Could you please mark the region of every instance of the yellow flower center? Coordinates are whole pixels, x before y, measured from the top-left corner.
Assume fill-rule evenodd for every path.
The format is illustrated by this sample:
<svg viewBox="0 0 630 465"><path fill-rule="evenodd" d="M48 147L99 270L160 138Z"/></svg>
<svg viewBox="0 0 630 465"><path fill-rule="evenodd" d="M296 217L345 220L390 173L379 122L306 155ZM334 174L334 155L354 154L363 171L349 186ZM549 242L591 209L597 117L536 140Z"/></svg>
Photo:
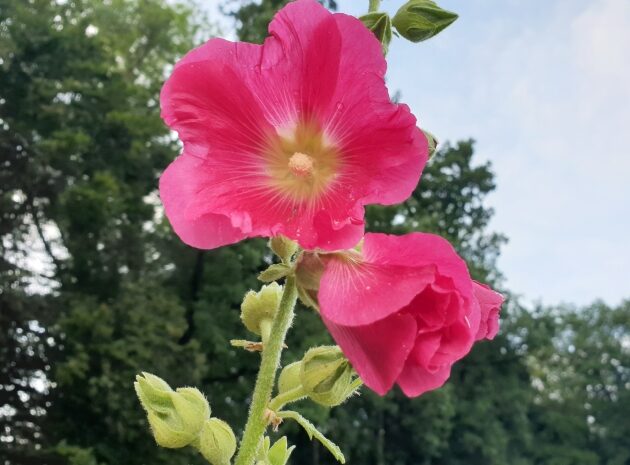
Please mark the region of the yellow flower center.
<svg viewBox="0 0 630 465"><path fill-rule="evenodd" d="M271 185L284 196L299 202L316 202L320 195L324 193L339 173L341 165L339 153L335 145L327 141L323 133L315 124L301 123L290 129L273 135L269 140L268 147L266 151L267 169Z"/></svg>
<svg viewBox="0 0 630 465"><path fill-rule="evenodd" d="M305 177L313 174L314 166L314 159L310 156L306 154L299 152L295 152L290 158L288 164L289 169L293 175L300 177Z"/></svg>

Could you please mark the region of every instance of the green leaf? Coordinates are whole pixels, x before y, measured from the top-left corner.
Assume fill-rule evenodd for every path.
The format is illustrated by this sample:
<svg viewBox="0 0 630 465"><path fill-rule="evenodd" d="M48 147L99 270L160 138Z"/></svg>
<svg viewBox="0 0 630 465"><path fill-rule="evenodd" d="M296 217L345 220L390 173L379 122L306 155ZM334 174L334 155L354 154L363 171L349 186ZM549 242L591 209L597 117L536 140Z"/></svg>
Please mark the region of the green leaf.
<svg viewBox="0 0 630 465"><path fill-rule="evenodd" d="M309 421L296 411L282 411L277 413L277 417L285 419L291 419L297 422L307 433L310 439L316 439L334 456L336 460L345 465L345 458L339 447L334 443L328 439Z"/></svg>

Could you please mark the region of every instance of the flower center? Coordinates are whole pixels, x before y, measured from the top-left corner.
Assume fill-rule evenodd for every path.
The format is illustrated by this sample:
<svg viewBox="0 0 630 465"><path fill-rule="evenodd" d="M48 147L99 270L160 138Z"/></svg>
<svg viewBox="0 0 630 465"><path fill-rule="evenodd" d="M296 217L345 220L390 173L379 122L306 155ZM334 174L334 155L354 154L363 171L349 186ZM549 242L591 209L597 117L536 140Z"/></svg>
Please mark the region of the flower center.
<svg viewBox="0 0 630 465"><path fill-rule="evenodd" d="M327 140L321 128L313 122L299 122L293 127L270 135L267 146L264 152L265 162L265 170L268 177L268 183L284 198L295 202L316 203L340 174L342 167L341 154L336 145Z"/></svg>
<svg viewBox="0 0 630 465"><path fill-rule="evenodd" d="M288 165L289 169L293 175L300 178L305 177L311 176L313 174L314 166L314 159L310 156L306 154L300 152L296 152L289 158Z"/></svg>

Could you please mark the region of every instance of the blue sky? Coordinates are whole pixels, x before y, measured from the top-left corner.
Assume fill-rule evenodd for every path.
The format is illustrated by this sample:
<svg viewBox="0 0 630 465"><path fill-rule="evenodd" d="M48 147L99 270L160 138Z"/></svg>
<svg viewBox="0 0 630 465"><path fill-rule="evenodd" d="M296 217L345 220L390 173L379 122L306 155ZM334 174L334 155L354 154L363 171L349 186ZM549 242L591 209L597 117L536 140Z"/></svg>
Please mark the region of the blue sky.
<svg viewBox="0 0 630 465"><path fill-rule="evenodd" d="M417 45L396 38L390 47L388 81L390 89L402 91L402 100L410 105L422 125L446 142L471 137L477 140L477 161L491 161L497 176L498 188L487 202L497 211L491 228L506 234L510 240L498 262L507 279L507 287L532 301L541 299L544 303L572 302L583 305L599 297L614 305L630 293L630 0L441 0L437 3L460 14L459 20L439 36ZM340 11L356 15L365 12L368 1L339 0ZM383 0L382 8L394 12L404 0Z"/></svg>

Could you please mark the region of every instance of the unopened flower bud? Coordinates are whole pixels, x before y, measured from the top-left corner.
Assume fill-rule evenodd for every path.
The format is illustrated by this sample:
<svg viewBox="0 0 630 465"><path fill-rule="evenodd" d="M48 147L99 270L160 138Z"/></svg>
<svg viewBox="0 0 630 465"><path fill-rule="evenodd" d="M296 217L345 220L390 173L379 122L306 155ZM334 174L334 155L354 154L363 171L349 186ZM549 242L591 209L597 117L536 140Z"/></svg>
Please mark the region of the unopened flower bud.
<svg viewBox="0 0 630 465"><path fill-rule="evenodd" d="M455 13L442 9L433 0L410 0L400 8L394 17L392 22L398 33L405 38L413 42L418 42L426 40L436 35L455 21L459 17Z"/></svg>
<svg viewBox="0 0 630 465"><path fill-rule="evenodd" d="M278 393L281 394L295 389L301 386L301 377L300 379L302 361L298 361L290 364L283 368L280 374L278 381Z"/></svg>
<svg viewBox="0 0 630 465"><path fill-rule="evenodd" d="M167 448L179 448L189 445L195 440L202 428L204 422L210 415L210 406L201 392L194 388L180 388L175 391L162 379L148 373L143 373L142 376L138 375L134 386L139 399L146 412L155 439L158 445Z"/></svg>
<svg viewBox="0 0 630 465"><path fill-rule="evenodd" d="M387 53L388 47L392 37L392 23L388 14L383 12L372 12L364 15L359 18L369 30L373 32L382 45L384 53Z"/></svg>
<svg viewBox="0 0 630 465"><path fill-rule="evenodd" d="M429 154L429 158L432 158L436 151L439 143L437 139L433 134L428 131L424 130L422 130L423 133L427 139L428 145Z"/></svg>
<svg viewBox="0 0 630 465"><path fill-rule="evenodd" d="M271 322L279 307L283 291L283 287L275 282L268 285L264 285L259 292L249 291L245 296L241 306L241 319L248 330L255 334L262 335L264 331L264 322Z"/></svg>
<svg viewBox="0 0 630 465"><path fill-rule="evenodd" d="M308 350L302 361L300 377L303 388L310 399L321 405L333 407L342 403L353 393L354 371L338 346L322 346Z"/></svg>
<svg viewBox="0 0 630 465"><path fill-rule="evenodd" d="M195 446L207 461L214 465L228 465L236 450L236 439L232 429L227 423L217 418L212 418L204 422L198 442Z"/></svg>
<svg viewBox="0 0 630 465"><path fill-rule="evenodd" d="M286 264L290 263L291 259L298 249L298 244L285 237L280 235L271 238L269 242L269 246L274 253Z"/></svg>

